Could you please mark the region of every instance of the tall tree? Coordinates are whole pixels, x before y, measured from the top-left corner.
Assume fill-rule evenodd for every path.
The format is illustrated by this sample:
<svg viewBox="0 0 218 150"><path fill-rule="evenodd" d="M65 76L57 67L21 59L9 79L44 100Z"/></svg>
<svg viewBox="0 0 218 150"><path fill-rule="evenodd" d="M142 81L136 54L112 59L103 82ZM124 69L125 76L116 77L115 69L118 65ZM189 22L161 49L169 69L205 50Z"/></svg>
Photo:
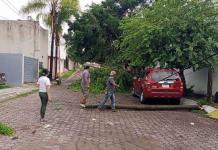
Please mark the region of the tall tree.
<svg viewBox="0 0 218 150"><path fill-rule="evenodd" d="M62 25L63 21L65 21L69 19L73 12L74 14L78 7L78 0L31 0L26 5L22 7L21 12L25 14L29 14L35 12L37 12L38 13L37 18L42 18L45 23L50 27L51 33L51 47L50 66L50 78L52 79L53 68L53 64L54 40L56 39L56 47L58 47L59 43L59 33L62 29ZM61 15L63 11L65 15L65 16L58 17L59 12ZM66 15L66 9L68 13ZM68 17L67 19L65 18ZM61 10L61 14L60 12ZM56 34L56 38L55 37Z"/></svg>
<svg viewBox="0 0 218 150"><path fill-rule="evenodd" d="M205 59L216 52L218 44L218 13L217 8L211 0L203 1L205 0L161 0L154 3L151 8L146 8L141 11L138 11L136 15L124 19L121 26L123 33L120 40L121 51L119 59L129 60L132 65L151 66L151 65L155 66L159 62L162 67L178 68L185 87L186 84L184 74L184 69L191 66L196 69L203 67L213 65L215 57L209 59Z"/></svg>
<svg viewBox="0 0 218 150"><path fill-rule="evenodd" d="M74 23L70 22L69 25L70 26L69 33L65 37L67 43L69 56L70 56L82 63L88 61L93 61L101 63L111 63L111 59L116 55L117 51L115 44L115 40L117 40L121 34L119 27L120 21L122 17L132 14L137 6L140 7L147 5L149 0L107 0L102 2L102 4L98 5L92 5L88 11L76 16L76 20Z"/></svg>

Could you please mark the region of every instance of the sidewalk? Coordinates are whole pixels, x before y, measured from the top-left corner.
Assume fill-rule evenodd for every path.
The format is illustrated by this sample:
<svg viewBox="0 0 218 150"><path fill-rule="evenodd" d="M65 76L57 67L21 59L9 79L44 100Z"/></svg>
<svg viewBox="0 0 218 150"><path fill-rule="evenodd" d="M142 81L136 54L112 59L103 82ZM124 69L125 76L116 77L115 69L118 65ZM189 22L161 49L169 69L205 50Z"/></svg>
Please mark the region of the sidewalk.
<svg viewBox="0 0 218 150"><path fill-rule="evenodd" d="M20 87L14 87L5 89L1 89L0 92L0 103L6 100L17 96L18 95L30 92L37 89L37 87L32 84L26 84Z"/></svg>

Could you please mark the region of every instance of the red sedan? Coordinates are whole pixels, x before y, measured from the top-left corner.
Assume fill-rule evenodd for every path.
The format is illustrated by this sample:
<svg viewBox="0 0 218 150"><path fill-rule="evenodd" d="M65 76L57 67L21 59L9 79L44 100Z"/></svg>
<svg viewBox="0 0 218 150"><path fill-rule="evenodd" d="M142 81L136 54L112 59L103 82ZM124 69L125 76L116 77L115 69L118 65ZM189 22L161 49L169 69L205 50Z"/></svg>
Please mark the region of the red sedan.
<svg viewBox="0 0 218 150"><path fill-rule="evenodd" d="M133 84L133 95L139 96L140 97L140 101L141 103L145 103L148 99L152 99L153 100L158 98L165 99L172 99L174 104L180 104L180 100L183 95L183 84L181 79L179 75L175 69L165 69L157 68L153 68L151 69L147 69L144 75L140 78L134 77Z"/></svg>

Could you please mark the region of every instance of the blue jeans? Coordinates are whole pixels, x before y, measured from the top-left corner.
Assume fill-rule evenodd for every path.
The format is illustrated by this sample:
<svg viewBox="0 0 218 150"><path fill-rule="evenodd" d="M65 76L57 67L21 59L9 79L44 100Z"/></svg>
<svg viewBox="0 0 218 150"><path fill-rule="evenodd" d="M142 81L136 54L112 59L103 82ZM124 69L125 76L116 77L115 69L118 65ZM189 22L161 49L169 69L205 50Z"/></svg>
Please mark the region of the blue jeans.
<svg viewBox="0 0 218 150"><path fill-rule="evenodd" d="M115 97L114 92L110 91L108 91L105 95L105 97L103 101L99 104L98 108L101 109L102 109L104 105L105 105L109 98L111 99L111 108L114 109L115 109Z"/></svg>

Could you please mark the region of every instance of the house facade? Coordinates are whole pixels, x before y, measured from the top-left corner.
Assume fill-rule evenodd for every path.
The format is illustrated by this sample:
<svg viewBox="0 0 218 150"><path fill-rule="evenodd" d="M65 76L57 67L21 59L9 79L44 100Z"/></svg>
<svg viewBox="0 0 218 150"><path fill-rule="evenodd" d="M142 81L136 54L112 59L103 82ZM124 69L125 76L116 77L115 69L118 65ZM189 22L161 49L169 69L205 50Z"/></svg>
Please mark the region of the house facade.
<svg viewBox="0 0 218 150"><path fill-rule="evenodd" d="M26 82L34 82L37 80L38 76L39 65L45 68L49 67L48 66L48 31L44 29L40 26L38 21L24 20L0 20L0 57L1 61L0 68L0 72L6 73L7 83L13 85L21 85ZM19 81L17 78L16 73L19 72ZM20 60L16 63L16 60ZM14 64L16 66L14 69ZM13 68L13 70L9 68Z"/></svg>

